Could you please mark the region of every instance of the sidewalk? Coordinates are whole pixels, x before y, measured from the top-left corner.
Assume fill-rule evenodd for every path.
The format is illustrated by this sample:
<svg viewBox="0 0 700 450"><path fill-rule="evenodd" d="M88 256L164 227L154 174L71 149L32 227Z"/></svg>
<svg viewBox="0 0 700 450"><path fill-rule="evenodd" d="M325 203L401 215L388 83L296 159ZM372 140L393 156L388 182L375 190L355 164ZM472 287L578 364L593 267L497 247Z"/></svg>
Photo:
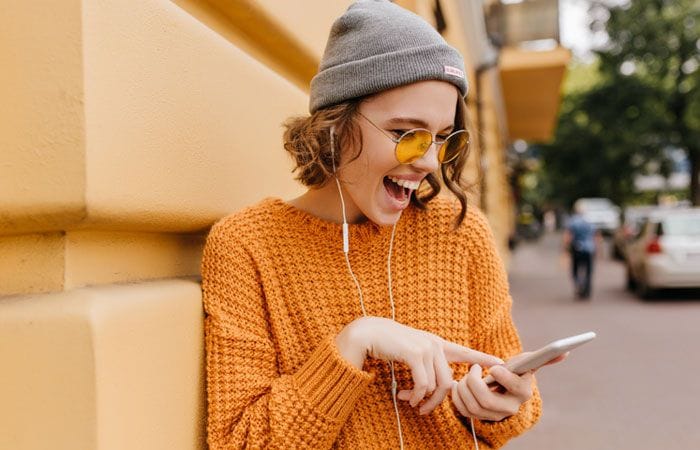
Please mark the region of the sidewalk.
<svg viewBox="0 0 700 450"><path fill-rule="evenodd" d="M549 234L536 243L524 243L515 250L509 274L514 305L513 314L526 349L535 349L554 339L592 330L598 333L597 339L572 353L570 358L561 365L543 368L537 375L544 402L544 416L535 428L505 447L511 450L616 450L700 449L700 428L697 424L697 405L700 400L700 362L697 346L700 341L700 297L668 298L652 302L643 302L624 290L625 273L623 265L605 256L596 260L592 298L587 301L574 300L568 266L560 255L561 235Z"/></svg>

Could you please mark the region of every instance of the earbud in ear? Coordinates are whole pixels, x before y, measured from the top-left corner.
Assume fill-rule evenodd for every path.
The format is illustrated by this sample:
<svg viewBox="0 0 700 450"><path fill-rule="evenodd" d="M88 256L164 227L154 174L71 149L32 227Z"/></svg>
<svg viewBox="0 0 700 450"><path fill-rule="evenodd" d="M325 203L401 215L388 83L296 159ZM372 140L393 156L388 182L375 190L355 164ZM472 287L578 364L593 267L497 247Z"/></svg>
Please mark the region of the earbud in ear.
<svg viewBox="0 0 700 450"><path fill-rule="evenodd" d="M331 125L329 132L329 137L332 160L333 171L334 175L336 171L335 159L334 144L335 126Z"/></svg>

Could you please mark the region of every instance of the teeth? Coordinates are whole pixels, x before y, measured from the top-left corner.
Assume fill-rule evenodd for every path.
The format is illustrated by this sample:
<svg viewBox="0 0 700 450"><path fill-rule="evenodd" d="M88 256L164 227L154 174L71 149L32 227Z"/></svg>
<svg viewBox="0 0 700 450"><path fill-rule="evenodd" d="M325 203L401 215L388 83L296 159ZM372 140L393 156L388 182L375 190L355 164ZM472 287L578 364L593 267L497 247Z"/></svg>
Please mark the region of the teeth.
<svg viewBox="0 0 700 450"><path fill-rule="evenodd" d="M419 188L420 182L414 182L406 180L403 180L389 176L388 178L395 183L402 187L407 188L411 190L415 190Z"/></svg>

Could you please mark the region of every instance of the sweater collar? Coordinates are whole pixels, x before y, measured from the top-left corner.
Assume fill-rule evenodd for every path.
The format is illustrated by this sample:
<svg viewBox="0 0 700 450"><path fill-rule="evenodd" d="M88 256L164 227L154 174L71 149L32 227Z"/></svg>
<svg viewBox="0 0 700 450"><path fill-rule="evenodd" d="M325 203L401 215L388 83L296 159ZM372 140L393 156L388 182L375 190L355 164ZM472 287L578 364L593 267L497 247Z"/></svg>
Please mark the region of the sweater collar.
<svg viewBox="0 0 700 450"><path fill-rule="evenodd" d="M335 236L342 235L342 224L322 219L310 213L291 205L280 198L272 197L263 200L296 226L307 228L310 233L323 234L329 234ZM348 226L351 240L358 240L362 242L378 238L391 236L392 226L381 226L368 220L364 222L349 224ZM408 213L411 208L410 206L404 213ZM401 219L398 226L400 227Z"/></svg>

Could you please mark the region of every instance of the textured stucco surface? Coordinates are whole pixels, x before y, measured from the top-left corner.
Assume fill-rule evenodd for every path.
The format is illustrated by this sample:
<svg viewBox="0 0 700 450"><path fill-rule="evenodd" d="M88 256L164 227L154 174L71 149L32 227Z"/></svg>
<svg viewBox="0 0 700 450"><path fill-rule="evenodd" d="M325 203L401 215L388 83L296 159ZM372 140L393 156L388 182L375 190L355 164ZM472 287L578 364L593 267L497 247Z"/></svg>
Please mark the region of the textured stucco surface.
<svg viewBox="0 0 700 450"><path fill-rule="evenodd" d="M93 287L58 293L0 298L0 359L3 363L0 382L0 449L153 449L157 448L186 449L204 448L204 416L203 333L200 286L195 280L165 280L144 283Z"/></svg>
<svg viewBox="0 0 700 450"><path fill-rule="evenodd" d="M0 154L0 234L33 231L58 230L85 217L85 143L81 8L80 1L68 0L60 2L21 2L3 1L0 5L0 68Z"/></svg>

